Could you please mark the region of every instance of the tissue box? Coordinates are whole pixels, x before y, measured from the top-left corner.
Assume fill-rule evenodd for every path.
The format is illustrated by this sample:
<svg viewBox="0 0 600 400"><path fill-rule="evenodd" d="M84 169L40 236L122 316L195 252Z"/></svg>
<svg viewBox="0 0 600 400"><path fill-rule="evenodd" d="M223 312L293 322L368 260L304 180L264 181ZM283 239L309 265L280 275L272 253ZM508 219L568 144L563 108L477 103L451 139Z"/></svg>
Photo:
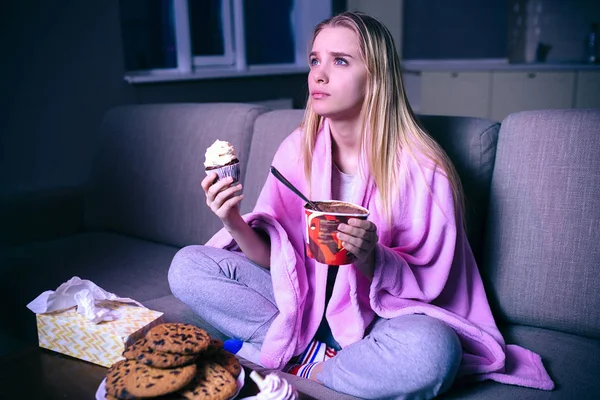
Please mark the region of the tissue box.
<svg viewBox="0 0 600 400"><path fill-rule="evenodd" d="M76 312L75 308L36 315L39 343L41 347L101 365L108 368L117 361L123 359L122 354L126 347L145 335L148 330L162 322L163 313L130 304L111 302L103 302L102 306L114 309L121 313L121 318L112 321L95 324Z"/></svg>

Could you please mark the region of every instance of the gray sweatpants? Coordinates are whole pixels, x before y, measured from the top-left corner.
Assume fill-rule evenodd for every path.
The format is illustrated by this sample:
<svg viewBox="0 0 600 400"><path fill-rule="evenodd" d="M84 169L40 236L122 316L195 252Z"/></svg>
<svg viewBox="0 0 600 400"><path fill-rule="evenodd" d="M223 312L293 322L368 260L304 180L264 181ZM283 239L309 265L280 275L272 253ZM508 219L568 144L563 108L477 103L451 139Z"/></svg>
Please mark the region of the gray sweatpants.
<svg viewBox="0 0 600 400"><path fill-rule="evenodd" d="M457 373L462 354L461 344L455 332L441 321L424 315L409 315L390 319L377 319L362 340L344 348L335 357L323 363L323 371L316 377L326 386L336 391L363 398L380 399L429 399L447 390L451 385ZM242 256L225 250L202 246L188 246L179 251L172 262L168 276L170 286L174 295L189 306L204 319L226 335L261 347L269 327L279 312L275 303L269 271L261 267Z"/></svg>

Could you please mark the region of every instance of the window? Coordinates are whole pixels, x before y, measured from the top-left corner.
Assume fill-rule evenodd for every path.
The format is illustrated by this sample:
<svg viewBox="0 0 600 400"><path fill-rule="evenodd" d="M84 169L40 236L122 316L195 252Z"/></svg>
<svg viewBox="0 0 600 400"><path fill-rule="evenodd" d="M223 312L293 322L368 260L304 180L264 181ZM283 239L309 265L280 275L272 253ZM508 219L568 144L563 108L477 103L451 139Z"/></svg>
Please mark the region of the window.
<svg viewBox="0 0 600 400"><path fill-rule="evenodd" d="M188 76L209 77L266 74L308 70L307 51L312 31L315 25L331 15L331 1L321 0L120 0L121 23L125 64L128 81L137 82L152 80L175 79L183 74Z"/></svg>
<svg viewBox="0 0 600 400"><path fill-rule="evenodd" d="M234 65L234 55L231 17L230 1L212 0L201 1L195 0L188 1L188 12L183 11L183 18L189 17L190 36L191 44L192 64L199 67L207 65Z"/></svg>
<svg viewBox="0 0 600 400"><path fill-rule="evenodd" d="M125 65L126 71L162 69L177 68L177 63L172 1L140 0L125 0L120 2L121 24Z"/></svg>

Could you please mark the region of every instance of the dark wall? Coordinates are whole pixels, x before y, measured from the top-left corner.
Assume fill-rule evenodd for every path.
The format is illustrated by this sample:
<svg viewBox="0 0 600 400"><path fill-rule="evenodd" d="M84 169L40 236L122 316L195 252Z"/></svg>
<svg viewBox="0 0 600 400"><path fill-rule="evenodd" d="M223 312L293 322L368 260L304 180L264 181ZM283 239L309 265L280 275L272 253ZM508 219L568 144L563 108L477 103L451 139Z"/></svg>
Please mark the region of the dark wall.
<svg viewBox="0 0 600 400"><path fill-rule="evenodd" d="M177 102L254 102L268 100L288 98L293 99L293 108L303 108L307 97L307 74L302 74L263 76L247 78L234 78L186 81L163 83L141 84L134 85L135 98L137 103Z"/></svg>
<svg viewBox="0 0 600 400"><path fill-rule="evenodd" d="M21 0L0 2L0 194L37 188L80 184L86 181L91 162L99 124L107 109L124 104L170 102L248 102L292 97L295 107L303 107L306 95L306 74L243 78L203 80L131 85L125 82L119 19L119 9L117 0Z"/></svg>
<svg viewBox="0 0 600 400"><path fill-rule="evenodd" d="M508 37L508 19L509 5L507 0L404 0L403 59L461 59L506 58L508 53L507 41Z"/></svg>
<svg viewBox="0 0 600 400"><path fill-rule="evenodd" d="M95 129L106 109L121 104L131 102L132 97L124 83L116 1L38 0L3 1L0 11L0 48L2 60L0 64L0 190L4 192L41 186L81 183L87 175L95 139Z"/></svg>

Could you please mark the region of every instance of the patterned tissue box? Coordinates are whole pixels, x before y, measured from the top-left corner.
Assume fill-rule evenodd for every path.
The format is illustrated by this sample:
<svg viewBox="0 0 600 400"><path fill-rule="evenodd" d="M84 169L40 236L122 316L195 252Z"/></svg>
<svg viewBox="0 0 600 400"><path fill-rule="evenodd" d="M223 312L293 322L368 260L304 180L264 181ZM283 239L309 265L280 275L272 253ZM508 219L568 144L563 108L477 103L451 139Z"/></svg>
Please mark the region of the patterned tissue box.
<svg viewBox="0 0 600 400"><path fill-rule="evenodd" d="M102 307L108 307L121 313L121 318L114 321L103 322L95 324L76 312L75 307L65 310L40 314L36 314L39 344L41 347L94 363L108 368L117 361L123 359L122 354L126 347L145 335L148 330L162 322L163 313L131 304L108 301L102 301Z"/></svg>

